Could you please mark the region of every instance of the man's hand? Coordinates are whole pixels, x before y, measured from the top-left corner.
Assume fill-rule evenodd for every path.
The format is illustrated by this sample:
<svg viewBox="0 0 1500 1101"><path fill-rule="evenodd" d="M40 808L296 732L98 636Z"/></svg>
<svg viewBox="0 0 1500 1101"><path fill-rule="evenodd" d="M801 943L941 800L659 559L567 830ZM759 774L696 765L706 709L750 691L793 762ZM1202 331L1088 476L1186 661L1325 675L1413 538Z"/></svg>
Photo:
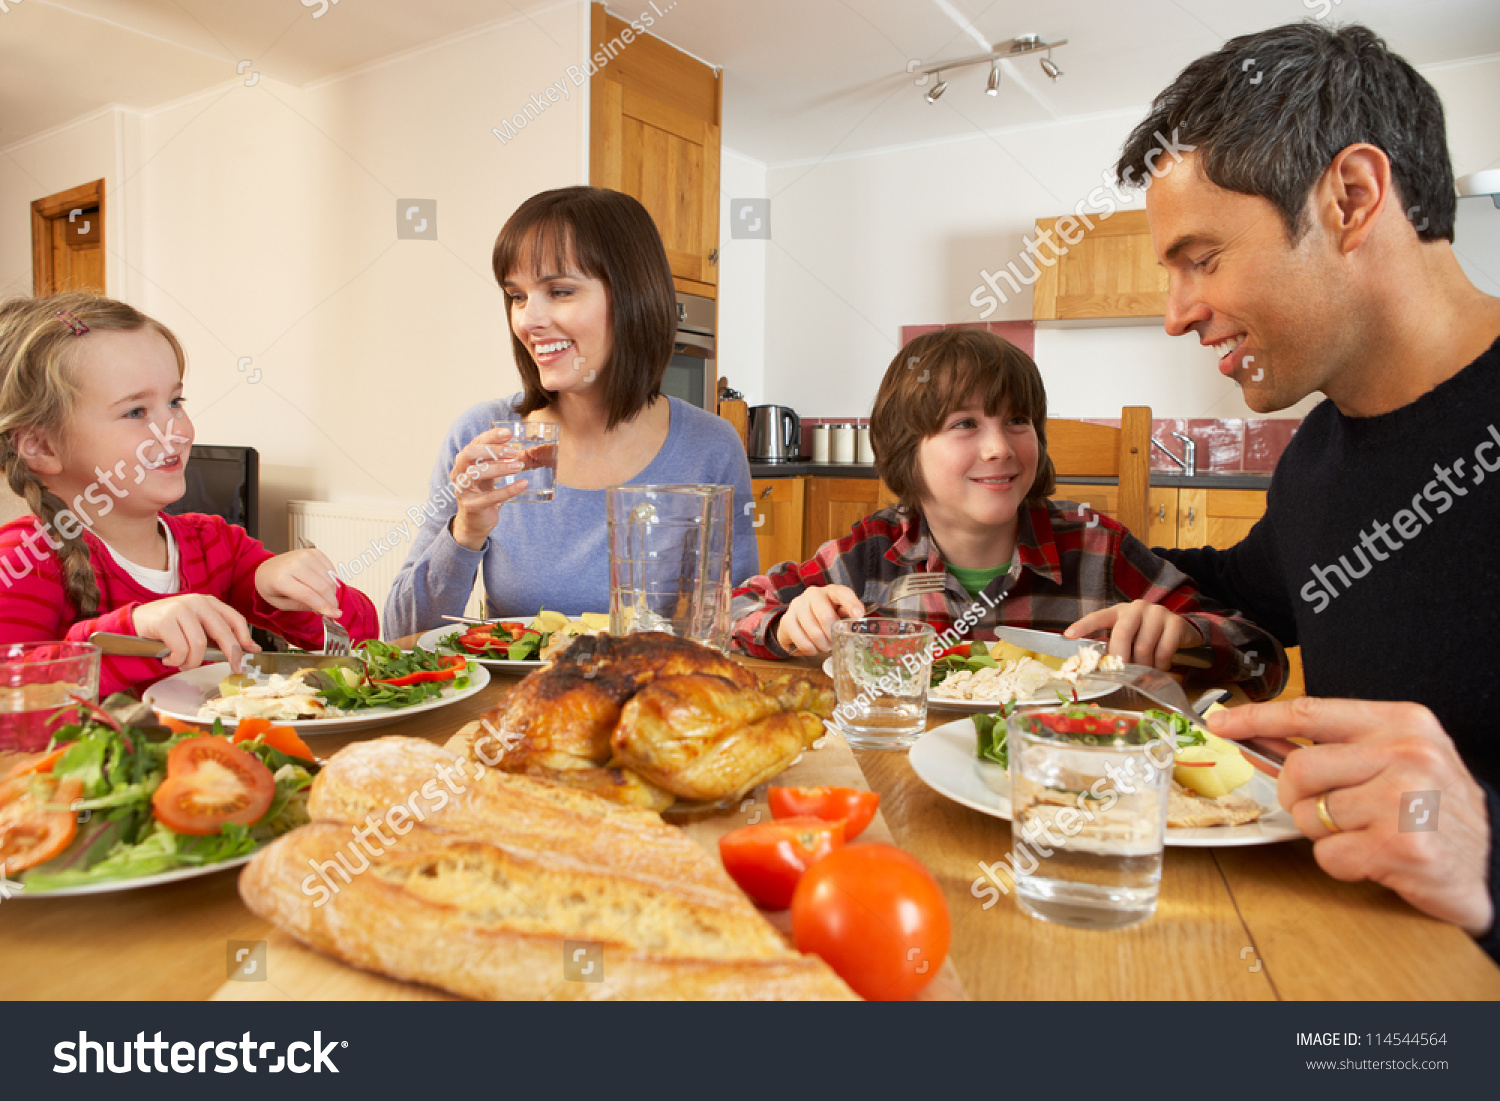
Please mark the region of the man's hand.
<svg viewBox="0 0 1500 1101"><path fill-rule="evenodd" d="M255 576L257 593L268 603L281 610L312 612L336 618L340 615L336 574L332 562L319 550L308 548L288 552L267 560L258 567Z"/></svg>
<svg viewBox="0 0 1500 1101"><path fill-rule="evenodd" d="M857 618L864 615L865 607L851 588L839 585L809 587L791 602L777 623L775 636L782 648L793 654L808 655L830 652L832 624L841 618Z"/></svg>
<svg viewBox="0 0 1500 1101"><path fill-rule="evenodd" d="M1482 937L1492 927L1494 915L1488 887L1490 832L1484 792L1469 773L1449 736L1428 708L1412 703L1302 698L1234 708L1209 715L1208 724L1215 733L1231 739L1302 737L1319 744L1291 751L1280 774L1278 797L1301 831L1315 841L1314 854L1320 866L1334 878L1348 881L1370 879L1393 890L1418 909ZM1433 829L1401 829L1403 800L1432 789L1441 792ZM1319 817L1316 800L1326 794L1324 806L1339 831L1331 832Z"/></svg>
<svg viewBox="0 0 1500 1101"><path fill-rule="evenodd" d="M1108 652L1128 662L1151 666L1164 671L1170 668L1173 655L1179 650L1202 645L1204 639L1191 623L1159 604L1143 600L1120 604L1086 615L1066 629L1063 637L1080 639L1100 630L1110 629Z"/></svg>

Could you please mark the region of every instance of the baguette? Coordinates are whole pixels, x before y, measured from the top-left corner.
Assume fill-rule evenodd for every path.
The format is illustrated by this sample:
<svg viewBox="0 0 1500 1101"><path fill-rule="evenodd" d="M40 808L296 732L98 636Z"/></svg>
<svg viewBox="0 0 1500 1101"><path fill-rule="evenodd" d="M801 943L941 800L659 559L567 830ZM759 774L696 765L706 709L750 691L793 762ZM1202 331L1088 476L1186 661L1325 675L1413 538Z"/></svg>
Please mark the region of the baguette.
<svg viewBox="0 0 1500 1101"><path fill-rule="evenodd" d="M248 907L304 943L354 965L472 997L515 999L683 998L846 999L854 996L821 960L795 953L731 882L713 857L653 813L623 808L593 795L479 767L424 740L390 737L349 746L335 755L314 782L309 805L314 821L282 837L256 855L240 878L240 892ZM582 981L564 965L582 941L597 955L599 981ZM442 800L423 796L435 775L445 776ZM354 830L363 831L366 848L354 843Z"/></svg>

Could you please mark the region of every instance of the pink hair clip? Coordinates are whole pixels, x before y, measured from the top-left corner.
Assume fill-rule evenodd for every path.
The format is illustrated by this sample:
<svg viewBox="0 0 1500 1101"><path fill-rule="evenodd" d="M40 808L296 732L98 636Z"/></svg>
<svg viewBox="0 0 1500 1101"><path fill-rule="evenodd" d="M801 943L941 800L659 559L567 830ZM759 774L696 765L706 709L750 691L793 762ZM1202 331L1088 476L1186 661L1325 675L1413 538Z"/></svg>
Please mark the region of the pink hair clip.
<svg viewBox="0 0 1500 1101"><path fill-rule="evenodd" d="M69 329L74 335L81 336L90 331L87 325L71 312L66 310L59 310L55 314Z"/></svg>

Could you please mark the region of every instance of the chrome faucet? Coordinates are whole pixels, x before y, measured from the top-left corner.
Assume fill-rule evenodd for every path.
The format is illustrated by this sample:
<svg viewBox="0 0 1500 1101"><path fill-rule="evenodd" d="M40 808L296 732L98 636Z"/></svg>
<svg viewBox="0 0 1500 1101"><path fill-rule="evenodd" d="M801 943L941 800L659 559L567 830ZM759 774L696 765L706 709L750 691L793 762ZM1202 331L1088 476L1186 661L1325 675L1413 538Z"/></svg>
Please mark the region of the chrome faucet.
<svg viewBox="0 0 1500 1101"><path fill-rule="evenodd" d="M1183 453L1180 457L1164 445L1160 440L1153 436L1151 442L1181 468L1183 476L1194 476L1196 472L1196 441L1189 435L1173 431L1172 435L1183 442Z"/></svg>

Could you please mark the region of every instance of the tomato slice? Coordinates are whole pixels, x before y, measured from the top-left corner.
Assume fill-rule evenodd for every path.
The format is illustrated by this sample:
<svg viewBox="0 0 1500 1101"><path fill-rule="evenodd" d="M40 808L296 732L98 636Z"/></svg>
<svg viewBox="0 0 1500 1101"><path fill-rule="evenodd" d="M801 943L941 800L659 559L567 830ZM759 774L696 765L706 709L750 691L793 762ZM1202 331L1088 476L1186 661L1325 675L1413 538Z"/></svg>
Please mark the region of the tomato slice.
<svg viewBox="0 0 1500 1101"><path fill-rule="evenodd" d="M293 727L272 725L270 721L259 715L240 721L233 734L232 742L236 745L259 738L267 745L289 756L309 761L315 760L314 754Z"/></svg>
<svg viewBox="0 0 1500 1101"><path fill-rule="evenodd" d="M844 825L842 821L829 822L813 817L795 817L740 828L722 836L719 841L721 859L728 874L758 904L769 909L783 909L789 906L802 872L844 844Z"/></svg>
<svg viewBox="0 0 1500 1101"><path fill-rule="evenodd" d="M808 869L795 891L791 907L794 942L799 951L819 954L860 997L882 1000L911 998L930 982L944 962L951 941L951 921L944 894L933 876L920 861L892 845L865 843L843 847Z"/></svg>
<svg viewBox="0 0 1500 1101"><path fill-rule="evenodd" d="M773 817L778 820L794 817L812 817L827 821L843 820L845 824L845 841L852 841L870 824L878 807L880 797L876 792L840 787L788 787L770 786L768 790L768 802Z"/></svg>
<svg viewBox="0 0 1500 1101"><path fill-rule="evenodd" d="M82 782L75 778L58 781L46 774L15 777L0 783L0 872L10 875L52 859L64 850L77 834L77 820L71 806L82 794Z"/></svg>
<svg viewBox="0 0 1500 1101"><path fill-rule="evenodd" d="M219 831L226 822L250 826L266 814L276 790L272 773L260 760L221 737L205 736L179 742L168 754L167 775L151 798L157 819L176 832L191 835L208 835Z"/></svg>
<svg viewBox="0 0 1500 1101"><path fill-rule="evenodd" d="M56 764L72 747L73 743L69 742L60 745L52 751L36 756L23 759L12 767L7 775L7 779L34 773L50 773Z"/></svg>

